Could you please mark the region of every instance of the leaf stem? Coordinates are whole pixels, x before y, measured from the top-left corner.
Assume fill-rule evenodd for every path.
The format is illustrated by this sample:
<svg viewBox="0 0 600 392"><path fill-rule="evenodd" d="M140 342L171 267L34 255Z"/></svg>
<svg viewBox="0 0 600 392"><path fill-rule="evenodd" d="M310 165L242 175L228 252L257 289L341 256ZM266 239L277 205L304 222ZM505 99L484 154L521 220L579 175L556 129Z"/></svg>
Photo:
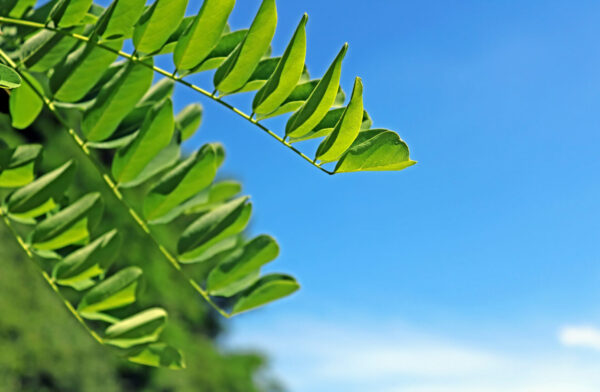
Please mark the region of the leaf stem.
<svg viewBox="0 0 600 392"><path fill-rule="evenodd" d="M122 51L113 49L99 42L92 40L86 36L65 31L39 23L20 19L16 19L4 17L0 17L0 23L5 23L26 26L53 31L97 46L114 53L133 62L154 70L156 72L174 81L180 83L220 104L256 126L265 132L318 169L330 175L336 174L315 164L312 159L290 144L285 142L284 139L268 128L258 122L249 115L220 98L215 95L216 90L212 93L184 80L172 73L153 65L143 62L139 56Z"/></svg>
<svg viewBox="0 0 600 392"><path fill-rule="evenodd" d="M97 333L91 329L79 314L72 304L63 296L59 289L47 272L38 265L31 250L24 240L14 227L11 222L4 209L0 209L0 214L5 224L21 248L30 260L34 263L46 282L60 299L68 310L92 337L100 344L104 345L102 338Z"/></svg>
<svg viewBox="0 0 600 392"><path fill-rule="evenodd" d="M7 62L21 77L29 86L42 100L46 106L54 115L59 122L67 131L75 143L92 163L102 178L113 194L126 210L141 230L149 237L151 241L173 268L179 272L186 281L203 297L206 302L225 318L229 318L230 314L218 306L201 286L184 272L176 257L154 237L147 223L131 206L124 197L113 180L104 168L92 154L86 144L73 128L70 127L57 110L53 103L35 87L21 71L17 65L1 48L0 50L0 58Z"/></svg>

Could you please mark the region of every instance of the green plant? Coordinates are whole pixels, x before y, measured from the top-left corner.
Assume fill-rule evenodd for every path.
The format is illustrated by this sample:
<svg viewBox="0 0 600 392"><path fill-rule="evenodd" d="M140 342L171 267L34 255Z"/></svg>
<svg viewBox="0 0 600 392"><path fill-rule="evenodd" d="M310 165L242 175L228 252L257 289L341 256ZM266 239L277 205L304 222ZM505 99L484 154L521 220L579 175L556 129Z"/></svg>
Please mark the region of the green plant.
<svg viewBox="0 0 600 392"><path fill-rule="evenodd" d="M307 15L303 16L282 57L270 57L270 44L275 32L277 16L274 0L264 0L248 30L229 31L227 20L234 6L234 0L205 0L197 16L184 17L188 0L158 0L146 8L144 0L116 0L106 9L86 0L55 0L34 9L35 0L11 0L0 5L0 61L0 87L11 89L9 104L12 127L21 130L31 125L45 108L55 116L129 216L178 273L224 318L262 305L295 292L300 287L293 277L282 274L259 275L262 266L276 258L279 248L274 239L264 234L248 240L243 233L252 213L248 197L237 197L241 188L237 182L213 182L225 155L220 144L207 144L189 156L182 156L181 143L192 135L200 125L203 107L193 103L174 116L171 97L175 84L181 84L230 109L326 174L371 170L401 170L416 163L409 158L408 147L393 130L371 129L371 119L363 107L361 79L356 78L348 105L342 107L345 96L339 84L342 62L348 46L344 45L322 78L311 81L305 65ZM2 217L27 255L37 263L42 274L57 295L62 296L60 285L84 292L76 310L66 298L63 303L99 343L117 347L130 360L152 366L183 367L182 353L158 341L167 313L157 307L131 316L120 309L136 300L140 270L133 266L106 277L111 260L117 253L117 228L97 237L93 231L101 216L101 195L92 193L72 203L63 194L75 171L72 161L36 178L42 147L35 145L3 146L0 150L0 187L14 190L3 198ZM175 243L163 243L155 233L157 228L182 219L190 221ZM249 115L223 100L228 95L256 90ZM213 93L185 81L187 75L214 70ZM283 137L264 126L260 120L290 113ZM324 137L312 159L291 144L318 137ZM149 188L141 207L136 209L123 193L140 185ZM174 71L170 72L154 66L154 56L173 53ZM98 152L112 156L110 174L100 162ZM134 53L122 52L125 39L133 41ZM155 72L165 77L152 86ZM94 331L104 329L103 337Z"/></svg>

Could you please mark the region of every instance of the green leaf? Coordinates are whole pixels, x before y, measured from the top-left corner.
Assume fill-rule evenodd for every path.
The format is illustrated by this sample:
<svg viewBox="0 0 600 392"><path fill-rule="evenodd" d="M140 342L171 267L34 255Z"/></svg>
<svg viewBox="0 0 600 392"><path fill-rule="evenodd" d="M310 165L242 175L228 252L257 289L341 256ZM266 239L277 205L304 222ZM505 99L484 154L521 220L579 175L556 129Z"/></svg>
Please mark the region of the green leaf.
<svg viewBox="0 0 600 392"><path fill-rule="evenodd" d="M296 86L303 72L306 52L306 33L305 28L308 17L305 13L274 72L266 83L258 92L254 98L253 103L253 111L258 114L266 114L272 112L278 108L292 92Z"/></svg>
<svg viewBox="0 0 600 392"><path fill-rule="evenodd" d="M228 297L232 297L246 289L251 286L259 280L260 276L260 269L257 269L250 272L246 275L241 277L237 280L231 283L226 286L216 290L211 291L212 296Z"/></svg>
<svg viewBox="0 0 600 392"><path fill-rule="evenodd" d="M363 97L362 99L363 88L361 79L356 77L350 101L333 131L319 146L316 153L316 158L324 162L331 162L337 160L352 144L358 135L360 130L363 117Z"/></svg>
<svg viewBox="0 0 600 392"><path fill-rule="evenodd" d="M187 0L157 0L145 11L135 27L133 37L133 42L137 51L143 53L152 53L159 50L165 44L169 38L177 29L184 16L187 4Z"/></svg>
<svg viewBox="0 0 600 392"><path fill-rule="evenodd" d="M214 184L178 206L174 208L168 213L152 222L154 224L164 224L172 221L183 214L195 214L207 211L216 207L241 192L241 185L234 181L222 181Z"/></svg>
<svg viewBox="0 0 600 392"><path fill-rule="evenodd" d="M102 201L99 193L93 193L84 196L72 204L38 224L31 236L31 242L34 247L41 250L55 250L73 244L86 242L89 237L91 229L96 226L102 214Z"/></svg>
<svg viewBox="0 0 600 392"><path fill-rule="evenodd" d="M10 4L9 7L10 13L0 7L0 11L3 11L2 15L8 14L9 17L14 18L20 18L30 9L36 4L36 0L13 0L14 4L12 5L12 9L10 9Z"/></svg>
<svg viewBox="0 0 600 392"><path fill-rule="evenodd" d="M224 34L221 38L216 46L204 60L196 67L191 70L181 72L182 75L187 75L213 69L218 68L246 36L248 31L247 29L244 29Z"/></svg>
<svg viewBox="0 0 600 392"><path fill-rule="evenodd" d="M119 38L124 39L131 38L133 34L133 27L142 14L146 0L114 0L110 7L106 10L110 13L106 23L98 33L105 39L109 40Z"/></svg>
<svg viewBox="0 0 600 392"><path fill-rule="evenodd" d="M73 49L79 42L78 40L63 34L47 30L43 30L38 32L24 42L19 51L19 56L21 59L21 63L25 65L29 71L36 72L45 72L52 68L62 61ZM65 32L74 33L83 33L83 27L77 27L73 28L65 29Z"/></svg>
<svg viewBox="0 0 600 392"><path fill-rule="evenodd" d="M181 134L182 140L187 140L196 132L200 125L202 120L203 111L202 104L194 103L187 106L179 113L177 115L175 119L175 127L179 130Z"/></svg>
<svg viewBox="0 0 600 392"><path fill-rule="evenodd" d="M131 144L118 150L114 158L112 166L112 172L115 179L120 183L125 183L134 180L161 150L167 146L171 140L174 130L174 121L172 103L169 99L154 106L147 114L138 136Z"/></svg>
<svg viewBox="0 0 600 392"><path fill-rule="evenodd" d="M161 367L168 368L174 370L184 369L186 366L183 356L180 351L163 343L155 343L145 346L140 350L136 350L128 356L128 360L132 362L148 366Z"/></svg>
<svg viewBox="0 0 600 392"><path fill-rule="evenodd" d="M106 329L104 342L108 344L122 348L128 348L146 343L156 342L159 338L167 318L167 312L161 308L150 308L120 321L110 326Z"/></svg>
<svg viewBox="0 0 600 392"><path fill-rule="evenodd" d="M13 89L21 86L21 78L17 72L11 68L5 65L0 63L0 88Z"/></svg>
<svg viewBox="0 0 600 392"><path fill-rule="evenodd" d="M175 135L168 146L162 150L148 163L137 177L132 181L120 184L120 188L129 188L137 186L147 181L157 175L173 167L179 160L181 153L181 149L178 140L177 135Z"/></svg>
<svg viewBox="0 0 600 392"><path fill-rule="evenodd" d="M211 144L207 144L167 173L157 184L153 186L144 201L143 209L145 218L150 221L163 216L183 202L190 198L211 184L216 174L217 169L216 154L216 148Z"/></svg>
<svg viewBox="0 0 600 392"><path fill-rule="evenodd" d="M275 0L263 0L263 1L247 34L243 40L216 71L214 78L214 85L217 90L227 93L235 91L243 87L250 77L261 59L267 50L274 35L277 22L277 16Z"/></svg>
<svg viewBox="0 0 600 392"><path fill-rule="evenodd" d="M121 238L118 234L117 230L112 230L89 244L69 254L66 258L55 265L52 272L53 279L59 284L65 286L71 286L77 288L80 283L105 273L110 266L114 261L121 243Z"/></svg>
<svg viewBox="0 0 600 392"><path fill-rule="evenodd" d="M307 134L299 138L291 138L288 142L294 143L312 139L327 136L332 133L339 120L346 109L344 106L340 108L336 108L329 111L320 123ZM363 111L362 121L360 129L362 130L366 130L370 128L372 124L371 118L366 111Z"/></svg>
<svg viewBox="0 0 600 392"><path fill-rule="evenodd" d="M219 260L223 260L225 256L230 254L238 248L241 244L241 240L239 235L234 235L223 239L211 245L210 247L206 247L204 251L196 257L192 259L182 259L179 261L183 264L202 263L207 262L214 258L218 258Z"/></svg>
<svg viewBox="0 0 600 392"><path fill-rule="evenodd" d="M302 106L309 97L319 83L319 80L310 80L312 81L303 82L297 85L289 96L284 101L278 109L273 112L266 114L260 114L255 117L259 120L274 117L287 113L295 111L302 107ZM345 99L345 95L340 86L335 99L334 105L338 103L342 104Z"/></svg>
<svg viewBox="0 0 600 392"><path fill-rule="evenodd" d="M263 277L243 293L233 307L231 314L237 314L261 306L265 304L289 295L298 290L300 286L293 277L282 274L270 274Z"/></svg>
<svg viewBox="0 0 600 392"><path fill-rule="evenodd" d="M180 38L175 48L173 60L178 70L186 70L194 68L204 60L216 46L220 39L226 25L228 18L234 7L235 0L205 0L198 14L194 19L192 24Z"/></svg>
<svg viewBox="0 0 600 392"><path fill-rule="evenodd" d="M80 47L75 51L69 54L62 63L57 66L50 80L50 86L55 99L67 102L76 102L83 98L96 84L102 77L103 74L117 57L117 54L98 46L91 42ZM120 50L123 43L122 39L106 42L103 44L115 50Z"/></svg>
<svg viewBox="0 0 600 392"><path fill-rule="evenodd" d="M30 126L35 120L41 111L44 104L39 94L43 91L42 87L38 80L32 76L24 72L23 71L24 78L26 78L25 82L11 93L9 100L9 108L13 127L17 129L24 129Z"/></svg>
<svg viewBox="0 0 600 392"><path fill-rule="evenodd" d="M163 78L160 80L151 86L151 87L135 106L133 110L122 120L117 129L111 138L120 138L125 135L127 135L139 129L142 124L147 113L154 105L167 99L172 96L175 82L168 78Z"/></svg>
<svg viewBox="0 0 600 392"><path fill-rule="evenodd" d="M34 175L36 164L41 156L42 146L35 144L21 145L14 148L0 148L0 188L12 188L21 187L28 184L35 179Z"/></svg>
<svg viewBox="0 0 600 392"><path fill-rule="evenodd" d="M55 22L57 26L62 28L74 26L80 24L90 8L92 4L92 0L58 0L50 13L49 19Z"/></svg>
<svg viewBox="0 0 600 392"><path fill-rule="evenodd" d="M63 195L65 191L73 180L76 170L75 162L71 160L27 185L17 190L9 196L6 204L9 212L14 215L24 218L34 218L42 215L52 210L58 205L58 201Z"/></svg>
<svg viewBox="0 0 600 392"><path fill-rule="evenodd" d="M94 104L90 109L86 111L82 124L82 132L89 141L101 141L106 139L112 135L121 121L135 106L151 85L153 76L153 70L144 66L131 63L118 72L112 80L100 91Z"/></svg>
<svg viewBox="0 0 600 392"><path fill-rule="evenodd" d="M225 93L221 95L223 96L244 92L253 91L258 90L264 86L264 85L271 76L275 70L280 61L280 57L263 58L257 66L251 76L242 88L230 93Z"/></svg>
<svg viewBox="0 0 600 392"><path fill-rule="evenodd" d="M312 92L310 96L300 109L291 116L286 125L286 136L293 137L300 137L310 132L323 118L334 103L338 89L341 72L341 64L347 50L347 43L342 48L325 74Z"/></svg>
<svg viewBox="0 0 600 392"><path fill-rule="evenodd" d="M207 281L207 289L210 295L220 295L219 291L245 278L250 274L259 269L265 264L275 259L279 253L279 247L276 242L272 237L265 235L260 235L247 243L240 251L233 254L230 259L218 265L209 275ZM244 286L238 287L239 292L255 282L250 281Z"/></svg>
<svg viewBox="0 0 600 392"><path fill-rule="evenodd" d="M246 225L250 214L250 208L251 204L246 204L249 197L241 197L219 206L203 215L193 222L183 233L178 243L178 253L184 254L210 242L211 244L217 242L221 239L231 235L239 233L243 228L235 232L229 232L230 227L237 223L239 219L245 220Z"/></svg>
<svg viewBox="0 0 600 392"><path fill-rule="evenodd" d="M361 171L372 171L401 170L417 163L409 159L409 149L405 142L401 140L398 134L392 131L383 129L376 129L361 132L350 148L339 160L335 168L335 173Z"/></svg>
<svg viewBox="0 0 600 392"><path fill-rule="evenodd" d="M119 308L135 302L137 294L140 276L142 275L142 270L137 267L128 267L101 282L90 290L82 299L78 305L77 310L83 317L90 319L97 319L102 316L98 313L108 310Z"/></svg>

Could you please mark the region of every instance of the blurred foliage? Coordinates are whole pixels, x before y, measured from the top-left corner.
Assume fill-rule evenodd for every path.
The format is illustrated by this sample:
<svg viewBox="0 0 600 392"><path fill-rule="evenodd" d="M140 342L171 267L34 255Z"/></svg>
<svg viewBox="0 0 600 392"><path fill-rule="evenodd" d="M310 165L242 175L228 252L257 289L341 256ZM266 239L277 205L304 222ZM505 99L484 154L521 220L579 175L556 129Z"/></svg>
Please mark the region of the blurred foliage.
<svg viewBox="0 0 600 392"><path fill-rule="evenodd" d="M75 158L79 164L75 183L68 193L73 199L91 189L103 189L106 205L103 223L97 233L117 226L124 235L124 245L114 269L136 264L144 268L146 288L140 300L140 306L159 304L169 312L170 318L164 337L185 350L187 369L180 371L137 366L120 359L91 339L72 317L48 287L29 259L24 256L4 227L0 225L0 258L2 265L0 278L0 392L35 391L85 392L90 391L144 391L273 392L282 390L281 386L266 375L264 358L259 353L229 353L219 349L216 340L223 330L220 320L190 287L182 284L180 279L157 251L119 209L123 208L104 187L98 174L48 113L40 116L32 126L22 131L13 130L8 121L5 92L0 89L0 135L10 146L27 141L46 145L42 171L54 168L68 159ZM144 190L138 189L127 192L127 197L140 197ZM170 232L162 231L158 236L169 236ZM98 156L101 160L108 161L108 156Z"/></svg>

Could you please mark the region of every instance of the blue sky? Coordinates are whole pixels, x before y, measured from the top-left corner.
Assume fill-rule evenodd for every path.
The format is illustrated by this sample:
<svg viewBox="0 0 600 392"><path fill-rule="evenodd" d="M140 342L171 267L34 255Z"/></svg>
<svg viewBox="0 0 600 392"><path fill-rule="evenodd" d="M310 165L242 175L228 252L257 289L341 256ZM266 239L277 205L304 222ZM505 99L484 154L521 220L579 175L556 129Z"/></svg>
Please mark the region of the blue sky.
<svg viewBox="0 0 600 392"><path fill-rule="evenodd" d="M594 1L432 1L280 0L278 5L279 23L273 46L274 54L281 54L303 12L309 12L307 65L314 77L321 75L344 42L350 45L342 73L342 86L349 92L354 76L363 77L365 105L377 126L397 130L410 147L412 157L420 163L402 172L362 173L327 177L262 132L208 100L180 87L174 100L179 109L191 101L200 101L206 109L203 127L189 143L190 149L208 141L221 141L228 151L224 174L242 180L255 205L252 232L273 234L282 246L281 256L267 270L292 272L304 286L297 295L234 320L225 342L230 347L260 347L269 353L273 372L294 392L344 391L401 392L538 391L583 392L600 390L600 250L598 246L600 219L598 172L600 78L599 3ZM234 29L248 26L259 4L258 0L239 0L231 20ZM247 109L252 97L243 95L229 100ZM192 79L210 90L209 75ZM282 121L273 121L272 129L283 129ZM191 2L190 12L199 9L200 1ZM304 151L315 151L309 142Z"/></svg>

